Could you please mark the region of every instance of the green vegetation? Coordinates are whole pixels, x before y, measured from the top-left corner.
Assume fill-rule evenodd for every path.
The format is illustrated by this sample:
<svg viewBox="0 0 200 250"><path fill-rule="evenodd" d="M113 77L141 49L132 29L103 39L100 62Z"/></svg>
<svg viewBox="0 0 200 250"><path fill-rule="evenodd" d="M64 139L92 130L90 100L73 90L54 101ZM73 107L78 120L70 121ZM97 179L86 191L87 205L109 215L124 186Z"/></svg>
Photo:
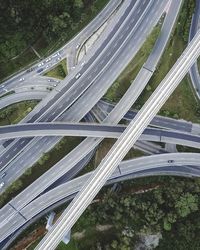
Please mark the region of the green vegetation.
<svg viewBox="0 0 200 250"><path fill-rule="evenodd" d="M57 78L62 80L63 79L66 77L67 73L66 59L63 60L51 70L46 73L45 72L45 76L47 76Z"/></svg>
<svg viewBox="0 0 200 250"><path fill-rule="evenodd" d="M15 124L17 123L25 117L28 113L32 111L33 108L37 105L38 101L24 101L19 103L11 105L1 110L0 111L0 125L2 126L4 125Z"/></svg>
<svg viewBox="0 0 200 250"><path fill-rule="evenodd" d="M81 250L90 249L134 249L135 244L138 242L140 234L153 234L161 231L163 238L159 249L172 249L178 250L187 249L197 250L199 245L199 228L200 224L197 219L199 214L200 196L199 198L200 184L200 179L190 179L174 177L150 177L137 179L119 184L121 188L116 192L111 192L109 187L104 187L95 199L94 203L88 208L74 226L72 235L76 232L82 232L84 236L79 239L72 238L76 243L76 247ZM111 229L97 232L96 225L112 225ZM181 241L180 246L187 246L187 248L178 247L178 239ZM173 239L177 238L175 247L173 247ZM169 242L169 246L166 243L170 237L170 234L172 238Z"/></svg>
<svg viewBox="0 0 200 250"><path fill-rule="evenodd" d="M77 246L76 242L72 239L69 243L70 244L65 245L62 241L56 249L57 250L79 250L77 247Z"/></svg>
<svg viewBox="0 0 200 250"><path fill-rule="evenodd" d="M166 116L169 116L175 118L182 118L194 122L200 122L199 104L196 100L195 96L193 94L191 85L188 78L186 76L162 108L159 114ZM151 79L149 83L149 87L144 90L134 106L134 108L141 107L146 101L150 96L167 73L179 57L186 46L186 44L182 37L182 33L180 33L182 23L180 22L183 18L181 13L178 23L177 21L177 26L171 39L162 57L159 65L156 71ZM189 1L185 1L186 4Z"/></svg>
<svg viewBox="0 0 200 250"><path fill-rule="evenodd" d="M67 137L67 138L64 137L53 149L43 155L39 161L30 168L26 170L26 172L17 180L1 194L0 199L0 208L5 205L8 201L14 197L28 186L40 176L52 167L68 153L77 145L81 142L81 138L74 137L76 138Z"/></svg>
<svg viewBox="0 0 200 250"><path fill-rule="evenodd" d="M180 16L177 28L178 35L187 43L188 42L190 26L195 7L195 0L185 0L183 4L182 10L180 14Z"/></svg>
<svg viewBox="0 0 200 250"><path fill-rule="evenodd" d="M133 59L121 74L113 84L108 90L104 97L106 99L110 101L117 102L124 94L129 87L132 82L135 78L140 69L148 57L155 42L160 32L161 24L158 24L153 30L139 51Z"/></svg>
<svg viewBox="0 0 200 250"><path fill-rule="evenodd" d="M17 0L14 4L7 1L3 2L0 7L1 12L0 21L0 78L1 80L13 73L29 64L37 59L38 59L31 46L42 56L44 57L59 48L76 34L91 21L109 0L77 0L73 1L69 0L64 1L62 0L54 0L50 1L46 0L42 1L42 3L35 0L29 1L30 2Z"/></svg>

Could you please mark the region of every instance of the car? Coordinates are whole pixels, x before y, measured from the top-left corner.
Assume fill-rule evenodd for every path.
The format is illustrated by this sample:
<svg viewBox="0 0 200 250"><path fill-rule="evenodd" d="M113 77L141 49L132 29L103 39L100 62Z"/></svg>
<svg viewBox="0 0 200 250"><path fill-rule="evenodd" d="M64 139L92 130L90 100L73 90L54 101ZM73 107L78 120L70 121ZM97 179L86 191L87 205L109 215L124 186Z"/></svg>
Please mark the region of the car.
<svg viewBox="0 0 200 250"><path fill-rule="evenodd" d="M3 88L5 85L4 84L0 86L1 87Z"/></svg>
<svg viewBox="0 0 200 250"><path fill-rule="evenodd" d="M168 160L168 163L174 163L174 160Z"/></svg>
<svg viewBox="0 0 200 250"><path fill-rule="evenodd" d="M85 63L85 62L84 60L81 64L82 67Z"/></svg>
<svg viewBox="0 0 200 250"><path fill-rule="evenodd" d="M4 172L1 176L1 178L4 178L6 176L6 172Z"/></svg>
<svg viewBox="0 0 200 250"><path fill-rule="evenodd" d="M56 59L57 61L61 60L61 57L59 57Z"/></svg>
<svg viewBox="0 0 200 250"><path fill-rule="evenodd" d="M60 81L59 80L55 80L55 82L59 83Z"/></svg>
<svg viewBox="0 0 200 250"><path fill-rule="evenodd" d="M20 82L26 80L24 78L20 78L19 80Z"/></svg>
<svg viewBox="0 0 200 250"><path fill-rule="evenodd" d="M6 183L2 182L0 184L0 188L2 188L5 184Z"/></svg>
<svg viewBox="0 0 200 250"><path fill-rule="evenodd" d="M48 79L48 82L54 82L56 80L50 79Z"/></svg>
<svg viewBox="0 0 200 250"><path fill-rule="evenodd" d="M51 61L51 58L47 58L45 62L47 62Z"/></svg>
<svg viewBox="0 0 200 250"><path fill-rule="evenodd" d="M75 77L77 80L81 75L81 73L78 73Z"/></svg>
<svg viewBox="0 0 200 250"><path fill-rule="evenodd" d="M37 73L39 73L43 71L43 68L41 68L37 70Z"/></svg>
<svg viewBox="0 0 200 250"><path fill-rule="evenodd" d="M79 48L81 44L79 42L76 47L77 50Z"/></svg>
<svg viewBox="0 0 200 250"><path fill-rule="evenodd" d="M53 55L52 54L52 58L57 57L58 53L57 53Z"/></svg>
<svg viewBox="0 0 200 250"><path fill-rule="evenodd" d="M52 85L55 87L58 85L56 84Z"/></svg>
<svg viewBox="0 0 200 250"><path fill-rule="evenodd" d="M33 71L33 68L31 68L26 71L28 73Z"/></svg>
<svg viewBox="0 0 200 250"><path fill-rule="evenodd" d="M42 63L38 64L38 67L42 67L40 66L44 65L43 61Z"/></svg>

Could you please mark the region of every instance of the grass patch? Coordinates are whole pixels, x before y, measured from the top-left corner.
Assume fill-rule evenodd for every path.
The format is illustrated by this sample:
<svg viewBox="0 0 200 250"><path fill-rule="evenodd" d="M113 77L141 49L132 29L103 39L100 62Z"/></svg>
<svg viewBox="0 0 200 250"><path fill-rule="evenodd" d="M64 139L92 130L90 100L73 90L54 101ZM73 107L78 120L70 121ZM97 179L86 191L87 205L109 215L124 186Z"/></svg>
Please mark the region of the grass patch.
<svg viewBox="0 0 200 250"><path fill-rule="evenodd" d="M15 124L22 120L28 113L32 111L32 110L38 103L38 101L22 101L24 102L17 103L4 108L5 109L0 110L0 126L6 125Z"/></svg>
<svg viewBox="0 0 200 250"><path fill-rule="evenodd" d="M67 71L66 59L64 59L51 70L44 74L46 76L57 78L63 80L66 76L68 74Z"/></svg>
<svg viewBox="0 0 200 250"><path fill-rule="evenodd" d="M125 93L135 78L148 57L158 36L160 32L161 27L161 23L159 21L159 23L153 30L141 48L130 63L128 65L113 84L108 90L104 97L106 99L112 102L118 102Z"/></svg>
<svg viewBox="0 0 200 250"><path fill-rule="evenodd" d="M179 85L162 108L158 114L175 118L182 118L189 121L196 122L200 122L200 115L198 114L199 104L196 100L193 94L190 82L186 76ZM178 32L178 28L177 27L162 57L159 65L149 83L149 88L144 90L141 95L138 99L133 108L135 108L144 104L171 68L179 57L185 48L186 44L181 37Z"/></svg>
<svg viewBox="0 0 200 250"><path fill-rule="evenodd" d="M54 148L47 153L44 154L37 163L32 166L31 168L27 169L25 173L17 180L2 193L0 197L0 208L4 206L7 202L13 198L22 191L33 182L52 167L67 154L75 147L81 142L81 138L75 137L76 138L68 137L64 137Z"/></svg>
<svg viewBox="0 0 200 250"><path fill-rule="evenodd" d="M72 238L69 243L67 245L63 242L60 243L56 249L57 250L79 250L79 248L78 248L76 243Z"/></svg>

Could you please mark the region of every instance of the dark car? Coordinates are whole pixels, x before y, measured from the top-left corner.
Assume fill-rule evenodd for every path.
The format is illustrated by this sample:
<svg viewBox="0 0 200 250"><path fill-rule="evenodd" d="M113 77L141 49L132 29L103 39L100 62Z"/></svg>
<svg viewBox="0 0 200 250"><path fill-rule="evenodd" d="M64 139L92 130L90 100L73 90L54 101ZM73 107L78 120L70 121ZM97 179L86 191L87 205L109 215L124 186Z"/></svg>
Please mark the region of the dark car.
<svg viewBox="0 0 200 250"><path fill-rule="evenodd" d="M41 68L37 70L37 73L39 73L43 71L43 68Z"/></svg>
<svg viewBox="0 0 200 250"><path fill-rule="evenodd" d="M174 160L168 160L168 163L174 163Z"/></svg>

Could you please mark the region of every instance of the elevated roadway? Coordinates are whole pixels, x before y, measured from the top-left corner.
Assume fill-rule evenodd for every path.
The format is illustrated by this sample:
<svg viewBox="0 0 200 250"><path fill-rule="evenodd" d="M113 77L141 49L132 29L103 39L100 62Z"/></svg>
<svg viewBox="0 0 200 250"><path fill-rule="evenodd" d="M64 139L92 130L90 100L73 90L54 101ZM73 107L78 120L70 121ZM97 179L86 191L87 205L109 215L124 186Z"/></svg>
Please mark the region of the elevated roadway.
<svg viewBox="0 0 200 250"><path fill-rule="evenodd" d="M55 224L35 249L55 249L56 247L64 236L72 227L90 203L115 169L119 163L124 157L128 151L136 141L153 118L183 78L200 55L200 32L197 33L186 49L166 76L133 120L122 134L92 175L84 186Z"/></svg>
<svg viewBox="0 0 200 250"><path fill-rule="evenodd" d="M35 144L30 153L30 147L26 148L23 152L23 155L20 155L19 159L18 157L18 161L14 161L12 162L12 166L15 167L23 166L25 165L25 161L26 163L26 166L30 164L28 163L33 160L33 149L40 147L38 148L41 148L41 142L45 147L47 144L47 142L48 138L43 138L42 141L40 139L40 143ZM158 11L161 10L164 8L166 2L164 0L162 3L158 1L155 1L153 5L149 14L154 13L154 20L151 19L151 23L148 23L149 27L153 25L153 22L156 22L159 18L161 12ZM7 163L13 154L13 150L16 150L16 146L14 147L13 145L12 150L11 152L11 148L10 146L7 151L6 150L7 154L3 156L7 156ZM126 55L128 53L129 58L131 58L130 51L130 50L128 47L126 51L125 50ZM102 80L107 86L107 82L110 82L109 77L106 76L108 75L103 75L108 78L106 83L104 80L106 79L102 79ZM124 54L122 54L122 57L125 62L127 61L127 57L124 57ZM115 66L115 71L116 69L119 73L120 70L117 70L116 64ZM24 139L19 143L24 144ZM91 105L94 105L97 100L98 99L92 101L95 103ZM133 51L136 49L131 46L131 48ZM124 62L123 65L119 65L117 66L124 67ZM157 12L154 11L154 9L156 6ZM57 112L54 114L52 111L51 115L53 114L54 115L57 114ZM96 93L98 94L96 90L94 90L95 95ZM78 120L82 118L80 115L79 116ZM146 24L145 22L141 28L142 29L145 23L146 26ZM22 149L22 145L18 148ZM138 33L138 35L140 31L141 31L139 28ZM146 31L143 28L142 32ZM34 153L39 153L36 150ZM149 31L148 27L146 27L148 31ZM70 113L72 114L73 112L71 111ZM39 152L40 156L41 154L41 152ZM7 152L9 149L10 151L8 152ZM27 163L26 160L23 159L27 159ZM105 87L107 88L109 86ZM82 104L81 108L83 106ZM69 116L66 117L69 118ZM31 153L31 158L30 156ZM158 7L159 5L159 9Z"/></svg>
<svg viewBox="0 0 200 250"><path fill-rule="evenodd" d="M90 137L117 138L125 131L126 126L120 125L95 124L87 123L36 123L30 124L22 124L12 125L0 127L0 139L19 138L25 137L40 136L71 136ZM200 136L176 131L171 131L159 129L151 128L146 128L141 136L138 140L143 140L178 144L191 147L195 147L200 148Z"/></svg>
<svg viewBox="0 0 200 250"><path fill-rule="evenodd" d="M177 153L171 154L157 155L139 158L122 162L121 163L109 179L107 184L115 183L116 182L138 177L142 177L156 174L160 175L164 174L168 174L184 176L191 177L196 177L200 176L200 154L190 153ZM0 241L1 241L10 235L19 228L35 217L42 214L56 204L60 204L60 202L66 202L66 200L72 199L86 182L93 173L91 172L70 181L66 183L61 184L53 189L43 194L30 203L25 207L19 211L15 211L12 217L8 219L6 223L1 227L0 234ZM9 205L0 210L0 219L5 218L8 210L9 210ZM169 160L174 162L168 162ZM11 206L10 209L14 209Z"/></svg>
<svg viewBox="0 0 200 250"><path fill-rule="evenodd" d="M189 41L191 41L195 35L198 29L199 29L200 21L200 1L196 0L195 5L195 11L192 17L192 21L191 23L189 37ZM200 78L198 66L197 62L197 60L191 68L189 72L191 80L193 86L197 97L200 99Z"/></svg>

